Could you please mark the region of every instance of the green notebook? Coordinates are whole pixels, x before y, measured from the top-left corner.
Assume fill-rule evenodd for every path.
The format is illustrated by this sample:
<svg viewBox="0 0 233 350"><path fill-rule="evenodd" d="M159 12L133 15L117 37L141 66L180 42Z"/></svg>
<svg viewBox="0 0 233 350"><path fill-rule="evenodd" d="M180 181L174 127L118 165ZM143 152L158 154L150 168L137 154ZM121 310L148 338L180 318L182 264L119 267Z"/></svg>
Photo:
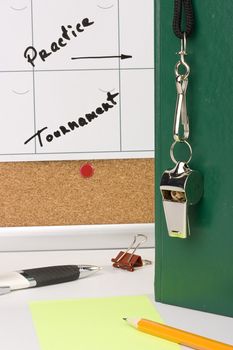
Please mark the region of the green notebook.
<svg viewBox="0 0 233 350"><path fill-rule="evenodd" d="M157 301L229 316L233 316L233 73L233 0L193 0L195 19L195 26L194 31L187 43L187 55L186 60L190 65L191 70L187 94L187 106L190 123L191 135L190 140L193 150L193 156L189 167L200 171L204 178L204 194L202 200L195 206L189 208L189 214L191 235L188 239L172 238L168 236L159 187L161 176L164 170L174 167L169 154L170 147L173 140L172 130L176 99L176 92L174 72L174 67L179 58L175 53L180 50L180 41L174 34L172 30L173 8L174 0L156 0L156 17L156 174L156 259L155 292Z"/></svg>

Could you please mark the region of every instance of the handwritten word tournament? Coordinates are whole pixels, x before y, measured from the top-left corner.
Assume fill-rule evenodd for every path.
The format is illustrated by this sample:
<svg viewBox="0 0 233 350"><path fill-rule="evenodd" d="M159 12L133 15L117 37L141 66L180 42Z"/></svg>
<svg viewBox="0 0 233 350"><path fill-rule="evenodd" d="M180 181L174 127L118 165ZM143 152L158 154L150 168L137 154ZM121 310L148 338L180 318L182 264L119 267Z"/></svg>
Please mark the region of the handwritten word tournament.
<svg viewBox="0 0 233 350"><path fill-rule="evenodd" d="M93 111L90 113L85 114L85 117L80 117L75 121L71 121L67 123L67 127L63 125L58 127L60 128L52 133L46 135L45 140L50 143L51 142L56 138L58 138L77 129L77 128L86 126L87 125L93 121L93 120L109 110L110 109L114 107L117 103L114 99L120 94L118 93L112 94L108 92L106 102L103 103ZM26 144L35 138L38 139L40 146L43 147L44 143L44 136L42 139L42 133L49 127L44 127L36 132L35 134L26 141L23 143Z"/></svg>
<svg viewBox="0 0 233 350"><path fill-rule="evenodd" d="M80 22L82 23L77 23L75 27L71 25L64 26L63 24L61 27L61 36L58 40L51 43L49 50L43 49L41 49L38 53L38 50L33 46L28 46L24 52L24 56L30 64L34 67L35 67L35 62L38 57L44 62L46 61L46 60L50 55L59 51L66 46L71 39L79 37L78 36L78 34L84 32L85 28L86 28L94 24L94 21L90 21L90 19L89 18L85 18Z"/></svg>

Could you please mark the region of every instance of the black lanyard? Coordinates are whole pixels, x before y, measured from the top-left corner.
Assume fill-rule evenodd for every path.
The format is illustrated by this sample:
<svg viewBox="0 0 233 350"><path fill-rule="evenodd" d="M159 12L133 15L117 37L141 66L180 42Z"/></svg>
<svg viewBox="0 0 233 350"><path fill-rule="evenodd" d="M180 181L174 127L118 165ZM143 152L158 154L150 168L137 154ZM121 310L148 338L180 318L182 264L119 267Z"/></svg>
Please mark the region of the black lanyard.
<svg viewBox="0 0 233 350"><path fill-rule="evenodd" d="M184 35L184 31L187 39L188 36L189 37L193 29L194 19L193 9L192 4L192 0L174 0L174 8L173 27L173 31L176 36L181 39L183 39ZM185 22L185 30L182 31L182 18L184 14L184 18Z"/></svg>

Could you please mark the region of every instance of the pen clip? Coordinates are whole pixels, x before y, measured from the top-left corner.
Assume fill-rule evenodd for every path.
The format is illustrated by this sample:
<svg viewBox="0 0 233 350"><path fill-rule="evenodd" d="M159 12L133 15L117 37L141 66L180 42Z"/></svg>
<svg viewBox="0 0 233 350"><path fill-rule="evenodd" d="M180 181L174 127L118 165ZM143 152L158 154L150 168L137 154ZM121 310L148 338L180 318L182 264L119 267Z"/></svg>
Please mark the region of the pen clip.
<svg viewBox="0 0 233 350"><path fill-rule="evenodd" d="M0 286L0 295L2 295L7 294L11 292L11 288L8 286Z"/></svg>

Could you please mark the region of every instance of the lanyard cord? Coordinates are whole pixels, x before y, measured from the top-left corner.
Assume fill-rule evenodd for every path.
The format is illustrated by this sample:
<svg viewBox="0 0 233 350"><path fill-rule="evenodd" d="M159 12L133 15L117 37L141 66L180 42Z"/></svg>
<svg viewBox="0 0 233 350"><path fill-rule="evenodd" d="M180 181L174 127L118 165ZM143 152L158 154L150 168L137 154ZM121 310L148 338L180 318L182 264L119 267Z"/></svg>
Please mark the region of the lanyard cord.
<svg viewBox="0 0 233 350"><path fill-rule="evenodd" d="M181 39L183 39L184 35L184 31L186 35L186 38L189 37L193 29L194 19L193 9L192 4L192 0L174 0L174 8L173 27L173 31L176 36ZM181 28L182 20L182 13L184 13L185 17L185 24L186 28L183 32Z"/></svg>

